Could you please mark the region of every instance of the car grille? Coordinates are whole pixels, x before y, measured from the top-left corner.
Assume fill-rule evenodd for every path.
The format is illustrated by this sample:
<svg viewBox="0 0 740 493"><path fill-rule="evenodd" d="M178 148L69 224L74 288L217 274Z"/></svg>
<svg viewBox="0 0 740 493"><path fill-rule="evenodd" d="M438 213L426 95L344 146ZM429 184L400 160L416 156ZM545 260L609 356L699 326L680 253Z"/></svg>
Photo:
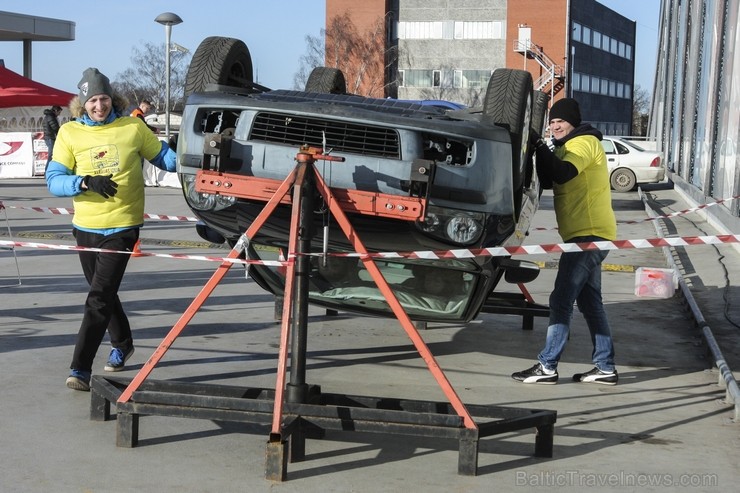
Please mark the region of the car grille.
<svg viewBox="0 0 740 493"><path fill-rule="evenodd" d="M400 149L398 133L393 129L344 122L268 112L261 112L256 115L249 139L295 146L309 145L314 147L323 148L324 137L326 142L326 149L330 149L337 153L350 153L396 159L400 159Z"/></svg>

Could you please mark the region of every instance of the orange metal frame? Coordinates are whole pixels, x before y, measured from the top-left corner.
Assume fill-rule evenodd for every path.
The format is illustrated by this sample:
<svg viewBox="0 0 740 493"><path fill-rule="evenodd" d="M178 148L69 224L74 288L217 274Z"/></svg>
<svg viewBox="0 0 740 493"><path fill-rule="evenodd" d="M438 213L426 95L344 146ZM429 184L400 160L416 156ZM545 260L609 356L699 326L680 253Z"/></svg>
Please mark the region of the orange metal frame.
<svg viewBox="0 0 740 493"><path fill-rule="evenodd" d="M357 213L401 220L414 221L423 219L425 212L425 200L421 198L395 195L357 190L330 188L332 201L338 203L343 211L349 213ZM201 192L232 196L244 199L260 201L267 201L275 194L281 182L277 180L221 173L221 172L203 170L197 174L196 191ZM282 205L292 203L290 196L284 196L281 200ZM324 159L330 157L322 154L312 154L317 159Z"/></svg>
<svg viewBox="0 0 740 493"><path fill-rule="evenodd" d="M280 436L285 388L291 318L293 305L295 258L302 185L307 173L314 173L316 186L343 232L358 254L369 253L349 221L345 212L368 214L405 220L423 219L425 202L423 198L393 196L385 194L334 189L329 187L314 166L315 160L327 160L338 161L343 159L325 155L318 149L303 147L296 156L297 166L282 183L277 186L277 181L232 175L210 171L199 171L198 178L199 190L268 202L245 234L248 238L253 237L280 203L291 203L293 209L289 241L289 250L283 308L272 426L272 433ZM463 419L464 426L469 429L478 429L476 424L382 274L372 258L363 256L362 262L388 303L393 312L457 414ZM120 396L118 402L123 403L129 400L233 264L229 262L223 262L139 372ZM238 257L242 250L237 246L229 253L228 258ZM292 186L293 192L292 201L286 197Z"/></svg>

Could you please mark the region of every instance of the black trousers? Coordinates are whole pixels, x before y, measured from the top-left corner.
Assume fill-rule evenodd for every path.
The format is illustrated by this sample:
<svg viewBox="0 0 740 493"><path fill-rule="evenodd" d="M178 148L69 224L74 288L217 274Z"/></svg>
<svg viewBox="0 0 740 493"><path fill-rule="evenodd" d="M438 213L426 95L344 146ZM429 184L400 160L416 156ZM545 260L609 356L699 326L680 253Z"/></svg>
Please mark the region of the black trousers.
<svg viewBox="0 0 740 493"><path fill-rule="evenodd" d="M80 251L79 256L84 275L90 287L84 308L84 312L71 365L72 369L91 371L94 358L107 330L113 347L128 351L133 344L130 325L119 298L118 293L130 256L126 254L91 252ZM73 232L79 246L124 251L132 251L139 236L139 228L134 228L106 236L79 230L75 228Z"/></svg>

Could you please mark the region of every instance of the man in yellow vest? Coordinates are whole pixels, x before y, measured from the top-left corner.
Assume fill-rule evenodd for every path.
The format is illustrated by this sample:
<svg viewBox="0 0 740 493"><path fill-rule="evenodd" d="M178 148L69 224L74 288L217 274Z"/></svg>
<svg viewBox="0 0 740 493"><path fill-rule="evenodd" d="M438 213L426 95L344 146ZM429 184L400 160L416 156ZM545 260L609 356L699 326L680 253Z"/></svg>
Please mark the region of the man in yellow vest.
<svg viewBox="0 0 740 493"><path fill-rule="evenodd" d="M554 205L559 233L565 243L581 243L616 239L616 220L612 207L607 161L601 143L602 133L589 124L581 124L580 106L574 99L566 98L554 103L550 111L550 129L553 135L554 152L537 136L532 143L535 149L538 175L545 187L553 189ZM538 363L529 369L511 374L514 380L531 384L555 384L558 380L557 365L568 341L574 301L586 320L594 348L592 357L595 367L587 372L574 374L573 380L577 382L614 385L618 382L611 331L602 302L601 285L601 264L608 254L606 249L562 253L554 286L549 299L550 315L545 345L538 357Z"/></svg>

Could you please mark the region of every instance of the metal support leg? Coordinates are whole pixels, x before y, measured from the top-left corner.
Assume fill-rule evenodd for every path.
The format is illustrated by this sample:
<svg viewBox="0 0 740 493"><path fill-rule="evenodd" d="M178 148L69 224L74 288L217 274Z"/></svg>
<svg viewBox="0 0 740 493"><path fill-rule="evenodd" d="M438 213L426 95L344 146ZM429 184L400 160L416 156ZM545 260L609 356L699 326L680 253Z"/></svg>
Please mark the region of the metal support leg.
<svg viewBox="0 0 740 493"><path fill-rule="evenodd" d="M125 412L119 412L117 415L117 423L116 446L126 448L133 448L138 445L139 415Z"/></svg>
<svg viewBox="0 0 740 493"><path fill-rule="evenodd" d="M90 418L93 421L106 421L110 419L110 407L111 409L110 401L94 388L91 388L91 395Z"/></svg>
<svg viewBox="0 0 740 493"><path fill-rule="evenodd" d="M554 428L554 424L548 424L536 427L535 452L535 457L551 458L553 454Z"/></svg>
<svg viewBox="0 0 740 493"><path fill-rule="evenodd" d="M479 439L477 430L466 429L462 431L459 441L458 474L462 475L473 476L477 475L478 457L478 453Z"/></svg>
<svg viewBox="0 0 740 493"><path fill-rule="evenodd" d="M313 218L315 189L313 172L307 172L301 184L302 190L300 197L300 214L297 234L295 274L295 289L293 299L292 344L291 353L290 380L286 389L287 402L294 403L306 403L308 396L308 387L306 379L307 329L308 324L309 294L310 256L304 254L310 253L313 233Z"/></svg>
<svg viewBox="0 0 740 493"><path fill-rule="evenodd" d="M280 434L271 434L266 446L266 455L265 478L272 481L279 482L287 480L287 464L288 442L282 438Z"/></svg>

